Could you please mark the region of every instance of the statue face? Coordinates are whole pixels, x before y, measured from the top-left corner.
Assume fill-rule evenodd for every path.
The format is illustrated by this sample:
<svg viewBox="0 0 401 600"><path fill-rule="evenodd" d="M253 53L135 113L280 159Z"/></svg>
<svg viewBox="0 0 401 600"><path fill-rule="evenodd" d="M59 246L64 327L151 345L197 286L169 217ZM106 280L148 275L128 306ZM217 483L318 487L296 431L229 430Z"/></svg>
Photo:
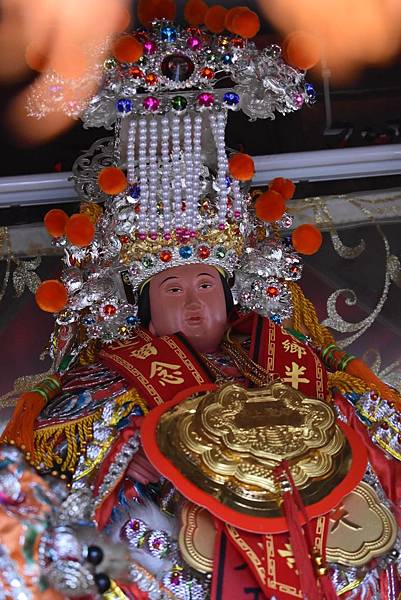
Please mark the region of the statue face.
<svg viewBox="0 0 401 600"><path fill-rule="evenodd" d="M189 340L196 350L203 352L211 352L217 349L227 327L227 316L224 289L218 272L214 267L198 264L191 264L172 268L155 275L150 282L150 298L151 320L149 327L152 332L158 336L169 335L180 332Z"/></svg>

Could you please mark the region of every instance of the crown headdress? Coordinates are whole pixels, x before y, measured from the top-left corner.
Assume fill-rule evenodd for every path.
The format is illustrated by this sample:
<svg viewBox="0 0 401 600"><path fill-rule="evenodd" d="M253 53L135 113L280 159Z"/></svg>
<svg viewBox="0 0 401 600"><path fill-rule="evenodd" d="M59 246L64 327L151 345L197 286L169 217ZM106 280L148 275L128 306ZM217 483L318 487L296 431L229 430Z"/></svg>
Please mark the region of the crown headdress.
<svg viewBox="0 0 401 600"><path fill-rule="evenodd" d="M58 242L65 246L67 268L61 278L68 291L68 304L58 316L58 324L80 323L86 327L91 338L101 337L105 342L127 335L136 320L135 299L129 304L121 292L123 284L129 283L135 293L143 282L164 269L192 262L203 262L221 268L231 276L236 270L235 294L244 307L259 310L279 319L288 316L289 291L279 282L300 278L300 261L291 247L272 239L272 229L257 218L249 190L249 181L253 175L253 161L248 155L226 153L225 132L228 112L241 109L250 118L274 118L274 112L287 113L313 101L313 89L304 81L304 73L284 62L279 45L260 50L251 42L236 35L213 35L200 28L178 28L166 20L153 22L151 29L125 37L124 52L118 51L104 63L101 89L89 101L82 115L84 126L114 126L114 138L99 140L73 167L76 188L82 200L89 201L85 209L91 217L81 217L82 224L72 216ZM85 228L83 220L93 218L98 203L103 201L104 209L93 231L86 222L88 237L80 235ZM291 227L291 218L282 211L274 229Z"/></svg>

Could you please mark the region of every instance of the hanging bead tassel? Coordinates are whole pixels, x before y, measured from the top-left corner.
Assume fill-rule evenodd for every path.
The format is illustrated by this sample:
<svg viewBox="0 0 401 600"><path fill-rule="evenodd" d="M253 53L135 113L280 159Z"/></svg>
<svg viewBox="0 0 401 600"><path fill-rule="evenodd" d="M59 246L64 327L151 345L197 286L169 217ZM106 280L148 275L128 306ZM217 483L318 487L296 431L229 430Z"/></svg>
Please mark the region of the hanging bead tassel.
<svg viewBox="0 0 401 600"><path fill-rule="evenodd" d="M173 115L171 121L172 154L173 178L173 189L174 211L174 217L176 229L176 233L179 235L182 231L183 224L182 213L182 191L181 168L181 158L180 135L180 119L177 115Z"/></svg>
<svg viewBox="0 0 401 600"><path fill-rule="evenodd" d="M166 240L170 239L171 235L171 216L170 193L170 181L171 177L170 170L171 172L169 151L170 133L169 121L166 116L161 119L161 153L162 165L161 182L162 192L161 190L163 208L162 213L163 235Z"/></svg>
<svg viewBox="0 0 401 600"><path fill-rule="evenodd" d="M60 376L55 374L46 378L38 385L29 392L22 394L18 401L14 412L9 422L0 438L0 443L9 443L17 446L26 453L28 459L32 457L34 448L33 443L34 425L37 418L42 410L50 400L51 400L61 391L61 381Z"/></svg>
<svg viewBox="0 0 401 600"><path fill-rule="evenodd" d="M146 237L147 229L148 190L147 161L147 119L141 118L139 121L139 128L138 132L139 136L138 153L138 163L140 187L140 207L138 225L139 236L143 239Z"/></svg>
<svg viewBox="0 0 401 600"><path fill-rule="evenodd" d="M157 155L158 135L158 123L156 118L152 117L149 126L149 190L148 211L149 221L150 237L155 240L157 238L158 220L157 209L158 169Z"/></svg>
<svg viewBox="0 0 401 600"><path fill-rule="evenodd" d="M184 151L185 173L185 225L186 229L185 234L189 236L192 224L194 197L193 199L193 175L194 171L193 166L193 150L192 127L192 120L189 114L185 116L183 121L184 125Z"/></svg>
<svg viewBox="0 0 401 600"><path fill-rule="evenodd" d="M132 185L135 181L135 148L136 126L136 120L132 119L130 123L128 132L127 155L127 180L129 185Z"/></svg>
<svg viewBox="0 0 401 600"><path fill-rule="evenodd" d="M227 189L228 163L225 146L225 129L227 116L226 112L221 112L216 115L210 112L210 119L211 127L215 142L217 151L217 175L216 180L218 191L218 224L220 229L224 229L227 215Z"/></svg>

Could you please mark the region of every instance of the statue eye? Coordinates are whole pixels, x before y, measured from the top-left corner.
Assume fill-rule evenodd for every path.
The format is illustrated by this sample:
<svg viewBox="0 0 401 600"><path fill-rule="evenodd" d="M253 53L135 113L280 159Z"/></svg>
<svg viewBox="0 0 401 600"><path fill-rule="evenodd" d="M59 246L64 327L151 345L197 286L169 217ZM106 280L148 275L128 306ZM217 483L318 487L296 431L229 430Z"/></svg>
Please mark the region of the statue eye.
<svg viewBox="0 0 401 600"><path fill-rule="evenodd" d="M182 291L182 289L178 287L172 287L167 289L168 293L170 293L174 294L178 293Z"/></svg>
<svg viewBox="0 0 401 600"><path fill-rule="evenodd" d="M211 288L213 284L211 283L203 282L205 283L200 284L200 288L202 289L206 289Z"/></svg>

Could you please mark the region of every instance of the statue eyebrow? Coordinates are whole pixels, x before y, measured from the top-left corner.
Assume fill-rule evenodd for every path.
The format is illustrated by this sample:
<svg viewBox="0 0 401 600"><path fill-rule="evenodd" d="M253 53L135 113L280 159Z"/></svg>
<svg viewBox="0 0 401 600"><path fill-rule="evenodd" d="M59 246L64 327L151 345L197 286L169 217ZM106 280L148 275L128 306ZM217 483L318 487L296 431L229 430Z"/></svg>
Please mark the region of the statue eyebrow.
<svg viewBox="0 0 401 600"><path fill-rule="evenodd" d="M174 279L178 279L178 276L171 276L169 277L168 277L161 282L159 286L160 288L162 284L169 280Z"/></svg>
<svg viewBox="0 0 401 600"><path fill-rule="evenodd" d="M213 278L215 278L215 276L209 273L201 273L196 276L199 277L203 275L205 275L209 276Z"/></svg>

